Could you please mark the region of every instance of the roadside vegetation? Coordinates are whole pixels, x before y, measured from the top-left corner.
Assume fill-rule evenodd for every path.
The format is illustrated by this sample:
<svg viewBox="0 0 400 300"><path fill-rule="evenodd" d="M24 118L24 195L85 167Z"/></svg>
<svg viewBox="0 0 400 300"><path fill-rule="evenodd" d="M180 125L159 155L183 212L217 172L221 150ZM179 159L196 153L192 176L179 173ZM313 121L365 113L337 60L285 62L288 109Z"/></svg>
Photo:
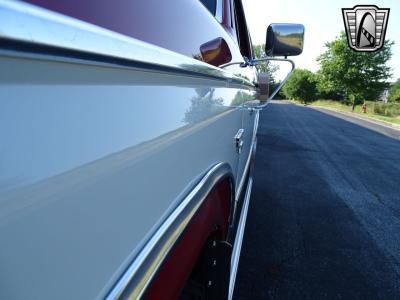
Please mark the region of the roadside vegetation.
<svg viewBox="0 0 400 300"><path fill-rule="evenodd" d="M374 101L365 101L366 107L366 113L362 113L362 104L357 104L354 109L354 112L352 109L352 104L348 104L338 101L332 100L321 99L314 101L310 102L306 105L331 109L342 112L352 113L365 117L397 125L400 125L400 103L389 103L387 104ZM299 104L302 102L298 101L292 100L294 102Z"/></svg>
<svg viewBox="0 0 400 300"><path fill-rule="evenodd" d="M358 114L378 120L400 125L400 79L393 83L389 83L392 75L388 62L392 55L393 41L386 41L384 46L381 50L374 52L356 52L349 48L345 34L343 32L336 39L326 44L326 51L317 58L321 68L316 73L303 69L296 69L294 73L283 88L278 98L285 98L299 103L333 109L340 111ZM257 46L257 57L262 56L262 46ZM270 85L277 85L272 74ZM265 71L276 71L267 66Z"/></svg>

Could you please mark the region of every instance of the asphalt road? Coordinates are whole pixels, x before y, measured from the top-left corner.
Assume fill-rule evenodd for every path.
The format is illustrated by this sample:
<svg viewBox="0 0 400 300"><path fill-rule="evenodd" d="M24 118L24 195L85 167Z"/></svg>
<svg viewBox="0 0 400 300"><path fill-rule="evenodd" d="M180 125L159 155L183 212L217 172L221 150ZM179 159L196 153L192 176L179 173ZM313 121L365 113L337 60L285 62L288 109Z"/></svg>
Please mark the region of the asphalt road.
<svg viewBox="0 0 400 300"><path fill-rule="evenodd" d="M326 113L306 107L273 103L261 114L257 150L255 177L235 291L233 299L400 299L400 132L364 121L334 113Z"/></svg>

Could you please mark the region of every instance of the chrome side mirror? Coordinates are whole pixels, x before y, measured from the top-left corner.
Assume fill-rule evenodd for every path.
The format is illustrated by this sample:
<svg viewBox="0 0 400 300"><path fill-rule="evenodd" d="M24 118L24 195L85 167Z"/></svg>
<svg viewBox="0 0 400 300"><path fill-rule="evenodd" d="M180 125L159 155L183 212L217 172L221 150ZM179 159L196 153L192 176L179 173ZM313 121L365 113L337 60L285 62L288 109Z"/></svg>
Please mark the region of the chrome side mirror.
<svg viewBox="0 0 400 300"><path fill-rule="evenodd" d="M265 53L269 56L293 56L301 54L303 49L304 35L304 26L301 24L282 24L274 23L269 25L267 32L265 48Z"/></svg>

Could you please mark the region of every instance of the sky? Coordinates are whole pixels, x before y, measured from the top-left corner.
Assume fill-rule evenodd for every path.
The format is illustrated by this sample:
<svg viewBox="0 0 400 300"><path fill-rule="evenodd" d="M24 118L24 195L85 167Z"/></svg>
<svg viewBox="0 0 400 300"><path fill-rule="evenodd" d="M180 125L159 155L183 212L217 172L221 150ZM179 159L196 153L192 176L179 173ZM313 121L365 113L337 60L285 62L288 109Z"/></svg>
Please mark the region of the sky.
<svg viewBox="0 0 400 300"><path fill-rule="evenodd" d="M392 47L393 56L389 63L392 68L393 77L389 81L394 81L400 77L400 0L383 0L379 1L369 0L362 2L343 0L277 0L242 0L243 6L245 11L248 28L254 45L265 43L266 29L270 23L300 23L305 25L305 36L303 53L299 56L293 58L297 68L304 68L313 71L320 69L316 59L325 49L324 44L329 41L334 40L344 28L341 8L351 8L356 5L375 5L381 8L390 8L390 12L386 34L386 40L393 40L395 43ZM278 78L282 78L289 67L285 67L282 63L278 74Z"/></svg>

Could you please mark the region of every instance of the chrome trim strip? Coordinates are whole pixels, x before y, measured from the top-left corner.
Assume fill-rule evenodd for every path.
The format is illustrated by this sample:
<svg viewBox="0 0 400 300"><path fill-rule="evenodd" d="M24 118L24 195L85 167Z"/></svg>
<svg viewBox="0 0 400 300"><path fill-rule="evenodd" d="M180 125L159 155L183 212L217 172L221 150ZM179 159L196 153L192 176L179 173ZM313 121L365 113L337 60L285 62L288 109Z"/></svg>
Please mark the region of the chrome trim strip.
<svg viewBox="0 0 400 300"><path fill-rule="evenodd" d="M253 153L253 149L256 141L256 137L258 128L259 118L259 110L256 110L256 114L254 120L253 134L252 141L244 170L238 186L236 190L235 200L238 201L239 198L242 192L243 186L250 166L251 158L251 157Z"/></svg>
<svg viewBox="0 0 400 300"><path fill-rule="evenodd" d="M29 4L14 0L0 1L0 48L8 49L12 43L18 43L17 51L24 51L24 46L29 45L44 47L60 50L73 51L87 55L94 55L94 61L100 56L123 60L131 63L137 63L141 68L145 64L165 70L173 69L177 72L182 72L217 78L230 81L234 81L246 85L252 85L243 79L219 68L174 52L85 22ZM31 51L38 54L37 48Z"/></svg>
<svg viewBox="0 0 400 300"><path fill-rule="evenodd" d="M252 153L251 149L252 150L254 143L254 141L252 141L252 145L249 152L244 170L240 181L236 191L236 195L235 198L236 202L238 201L243 189L244 181L245 183L246 177L249 169Z"/></svg>
<svg viewBox="0 0 400 300"><path fill-rule="evenodd" d="M230 277L229 288L229 295L228 299L231 300L233 296L236 278L239 262L245 227L247 218L248 209L251 193L253 181L251 174L250 175L242 208L237 231L232 252L231 263ZM245 171L241 180L238 190L243 188L243 184L248 171L252 155L255 155L255 150L257 138L257 133L259 121L259 110L257 110L255 117L252 144L249 155L248 160L246 163ZM241 193L237 193L235 199L237 200Z"/></svg>
<svg viewBox="0 0 400 300"><path fill-rule="evenodd" d="M250 178L249 183L247 187L245 199L242 209L239 221L238 229L236 235L234 244L232 252L231 263L230 277L229 288L229 295L228 299L231 300L233 296L237 272L238 269L241 250L245 228L248 210L250 197L252 188L253 180L254 179Z"/></svg>
<svg viewBox="0 0 400 300"><path fill-rule="evenodd" d="M175 244L182 234L193 217L197 212L214 186L223 179L228 178L234 181L231 167L226 163L219 163L212 167L189 194L183 200L171 214L163 223L154 235L150 239L143 248L107 296L106 300L126 298L136 299L142 297Z"/></svg>
<svg viewBox="0 0 400 300"><path fill-rule="evenodd" d="M254 120L253 136L253 141L256 140L257 132L258 132L259 118L259 112L261 111L257 110L256 109L255 122Z"/></svg>

